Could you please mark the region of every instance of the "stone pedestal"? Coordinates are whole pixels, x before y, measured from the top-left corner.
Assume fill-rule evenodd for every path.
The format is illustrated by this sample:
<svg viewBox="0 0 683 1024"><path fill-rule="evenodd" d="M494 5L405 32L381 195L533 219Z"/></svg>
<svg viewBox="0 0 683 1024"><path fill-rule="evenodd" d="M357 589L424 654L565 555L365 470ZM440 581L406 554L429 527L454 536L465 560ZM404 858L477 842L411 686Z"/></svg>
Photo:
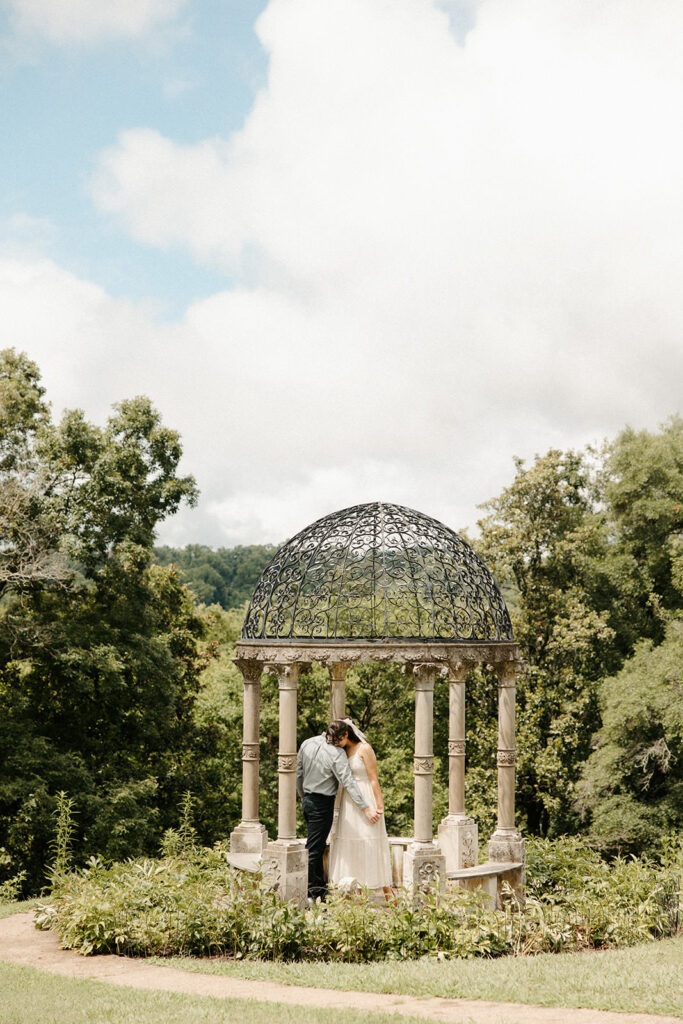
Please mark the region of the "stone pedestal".
<svg viewBox="0 0 683 1024"><path fill-rule="evenodd" d="M517 830L504 830L496 829L489 841L489 861L497 863L525 862L525 841Z"/></svg>
<svg viewBox="0 0 683 1024"><path fill-rule="evenodd" d="M497 905L500 906L504 901L503 882L510 886L518 898L523 900L526 880L526 856L525 841L517 830L497 830L493 834L489 842L489 861L493 864L518 864L519 866L506 872L504 877L499 878L499 884L497 896Z"/></svg>
<svg viewBox="0 0 683 1024"><path fill-rule="evenodd" d="M269 843L263 859L262 869L264 876L274 887L281 899L294 903L300 906L305 906L307 898L308 872L308 856L303 839L293 840L278 840Z"/></svg>
<svg viewBox="0 0 683 1024"><path fill-rule="evenodd" d="M230 850L234 853L251 853L263 856L268 846L268 834L265 826L259 822L249 822L243 821L230 833Z"/></svg>
<svg viewBox="0 0 683 1024"><path fill-rule="evenodd" d="M403 869L403 886L410 890L419 890L436 886L443 887L445 879L445 858L439 847L434 843L423 843L413 842L408 845L404 858Z"/></svg>
<svg viewBox="0 0 683 1024"><path fill-rule="evenodd" d="M478 828L473 819L463 815L449 815L438 825L438 842L445 858L445 869L447 873L464 868L476 866L478 859Z"/></svg>

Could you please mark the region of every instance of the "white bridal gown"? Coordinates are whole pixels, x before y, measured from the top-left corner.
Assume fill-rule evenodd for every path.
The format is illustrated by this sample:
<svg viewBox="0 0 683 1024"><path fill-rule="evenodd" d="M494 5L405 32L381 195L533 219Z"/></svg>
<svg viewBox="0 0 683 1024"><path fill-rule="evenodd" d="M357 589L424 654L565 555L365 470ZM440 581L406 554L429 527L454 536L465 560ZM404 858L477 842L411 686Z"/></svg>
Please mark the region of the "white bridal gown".
<svg viewBox="0 0 683 1024"><path fill-rule="evenodd" d="M392 885L391 862L386 828L383 815L374 825L368 821L363 811L354 802L346 791L342 790L336 827L331 837L329 868L329 878L331 883L338 883L343 880L354 879L361 885L374 889ZM356 754L348 758L348 765L364 798L374 811L377 806L365 765L360 756Z"/></svg>

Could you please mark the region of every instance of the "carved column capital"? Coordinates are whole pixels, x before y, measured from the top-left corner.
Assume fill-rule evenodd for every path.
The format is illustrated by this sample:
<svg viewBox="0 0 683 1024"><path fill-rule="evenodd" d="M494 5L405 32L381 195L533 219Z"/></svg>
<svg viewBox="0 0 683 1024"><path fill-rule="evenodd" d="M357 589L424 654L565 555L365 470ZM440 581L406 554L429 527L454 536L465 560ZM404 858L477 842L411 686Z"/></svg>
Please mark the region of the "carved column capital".
<svg viewBox="0 0 683 1024"><path fill-rule="evenodd" d="M464 757L466 752L466 741L463 739L448 739L448 752L450 757Z"/></svg>
<svg viewBox="0 0 683 1024"><path fill-rule="evenodd" d="M244 742L242 749L242 761L259 761L259 742Z"/></svg>
<svg viewBox="0 0 683 1024"><path fill-rule="evenodd" d="M277 664L273 666L273 670L278 680L278 686L279 690L296 690L302 666L297 662L292 664Z"/></svg>
<svg viewBox="0 0 683 1024"><path fill-rule="evenodd" d="M506 662L495 666L495 671L498 678L498 684L500 688L507 687L515 687L517 678L523 670L525 662L520 661Z"/></svg>
<svg viewBox="0 0 683 1024"><path fill-rule="evenodd" d="M433 691L438 670L438 666L427 663L425 664L416 664L411 666L411 672L415 685L416 690L427 691Z"/></svg>
<svg viewBox="0 0 683 1024"><path fill-rule="evenodd" d="M515 749L503 748L499 748L497 751L497 765L500 767L506 767L515 766L517 762L516 753Z"/></svg>
<svg viewBox="0 0 683 1024"><path fill-rule="evenodd" d="M345 679L349 667L348 663L340 662L333 662L328 665L328 670L331 683L343 683Z"/></svg>
<svg viewBox="0 0 683 1024"><path fill-rule="evenodd" d="M238 668L242 675L245 684L255 684L260 682L264 669L262 662L246 659L234 659L234 663Z"/></svg>
<svg viewBox="0 0 683 1024"><path fill-rule="evenodd" d="M464 683L466 675L469 670L468 666L461 662L449 662L447 668L449 681L452 683Z"/></svg>

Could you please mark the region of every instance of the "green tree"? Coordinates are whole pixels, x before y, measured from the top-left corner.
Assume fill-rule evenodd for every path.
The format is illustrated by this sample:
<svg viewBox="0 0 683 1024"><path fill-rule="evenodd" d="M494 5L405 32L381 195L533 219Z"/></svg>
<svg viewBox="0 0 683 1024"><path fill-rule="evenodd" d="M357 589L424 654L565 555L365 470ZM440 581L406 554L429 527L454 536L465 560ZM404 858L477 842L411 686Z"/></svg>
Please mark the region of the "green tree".
<svg viewBox="0 0 683 1024"><path fill-rule="evenodd" d="M577 789L577 804L589 820L590 834L596 845L613 852L633 852L657 846L666 833L683 826L683 620L673 620L668 625L664 641L654 648L652 640L643 640L618 674L605 680L600 687L602 726L595 736L593 752L585 765Z"/></svg>
<svg viewBox="0 0 683 1024"><path fill-rule="evenodd" d="M185 788L179 765L194 736L192 708L203 663L199 643L203 625L176 571L152 564L152 546L156 524L197 494L193 478L177 476L181 447L177 433L166 428L146 397L119 404L103 429L88 423L80 412L66 413L59 425L52 424L35 364L10 350L0 354L1 497L2 503L0 642L0 839L12 861L12 870L26 870L31 888L42 883L56 792L66 790L74 799L80 851L119 857L151 848Z"/></svg>
<svg viewBox="0 0 683 1024"><path fill-rule="evenodd" d="M181 576L202 603L209 605L217 604L228 610L239 608L249 599L262 572L277 550L273 545L254 545L215 549L202 545L193 544L181 549L166 547L155 547L155 556L160 565L176 564Z"/></svg>
<svg viewBox="0 0 683 1024"><path fill-rule="evenodd" d="M599 452L589 449L582 453L550 451L527 468L518 460L515 481L485 507L489 514L482 522L481 551L505 588L515 587L510 607L514 629L528 667L519 682L518 748L519 752L518 801L522 819L530 831L551 834L579 827L575 807L589 815L591 795L601 793L594 772L584 778L578 803L576 785L591 749L592 736L601 726L600 706L610 707L602 679L616 675L644 637L661 644L671 618L681 611L683 590L683 419L674 416L656 433L625 429ZM473 753L470 788L481 797L493 780L493 771ZM479 748L489 750L494 739L477 709L486 703L495 684L492 680L485 699L474 702L472 728L484 741ZM604 799L600 797L601 841L607 843L608 833ZM674 785L672 774L661 785ZM603 763L595 754L590 764ZM615 829L615 844L622 833Z"/></svg>
<svg viewBox="0 0 683 1024"><path fill-rule="evenodd" d="M624 640L622 650L628 655L641 637L649 637L657 643L662 641L670 615L683 608L683 589L676 577L683 537L683 418L673 415L657 433L626 427L608 447L605 469L604 498L611 529L610 547L604 560L604 571L620 606L614 609L614 619Z"/></svg>
<svg viewBox="0 0 683 1024"><path fill-rule="evenodd" d="M500 580L514 584L518 597L511 610L514 630L527 665L518 685L518 808L524 824L532 833L553 835L576 826L572 803L574 787L583 761L589 755L591 735L598 726L597 684L611 660L614 632L609 623L609 609L600 606L594 563L605 547L605 520L598 507L599 492L588 454L551 450L527 468L517 459L515 480L499 497L483 506L489 513L481 522L480 552ZM486 737L486 743L468 747L472 752L470 771L479 790L493 784L491 716L495 681L485 675L477 683L487 696L475 704L470 729ZM486 708L485 721L478 713L477 708ZM485 762L479 758L479 750L487 755Z"/></svg>

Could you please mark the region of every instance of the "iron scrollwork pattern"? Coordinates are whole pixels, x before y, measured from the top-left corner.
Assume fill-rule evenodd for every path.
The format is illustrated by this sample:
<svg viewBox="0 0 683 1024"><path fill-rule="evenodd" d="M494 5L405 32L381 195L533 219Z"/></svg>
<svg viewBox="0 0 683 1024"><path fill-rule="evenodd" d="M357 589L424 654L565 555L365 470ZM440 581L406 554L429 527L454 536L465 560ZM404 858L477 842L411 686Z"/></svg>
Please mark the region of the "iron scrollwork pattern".
<svg viewBox="0 0 683 1024"><path fill-rule="evenodd" d="M411 509L387 503L370 503L343 510L318 520L282 546L262 574L253 593L242 632L243 640L438 640L450 642L510 641L514 639L507 609L491 572L469 545L444 524Z"/></svg>

